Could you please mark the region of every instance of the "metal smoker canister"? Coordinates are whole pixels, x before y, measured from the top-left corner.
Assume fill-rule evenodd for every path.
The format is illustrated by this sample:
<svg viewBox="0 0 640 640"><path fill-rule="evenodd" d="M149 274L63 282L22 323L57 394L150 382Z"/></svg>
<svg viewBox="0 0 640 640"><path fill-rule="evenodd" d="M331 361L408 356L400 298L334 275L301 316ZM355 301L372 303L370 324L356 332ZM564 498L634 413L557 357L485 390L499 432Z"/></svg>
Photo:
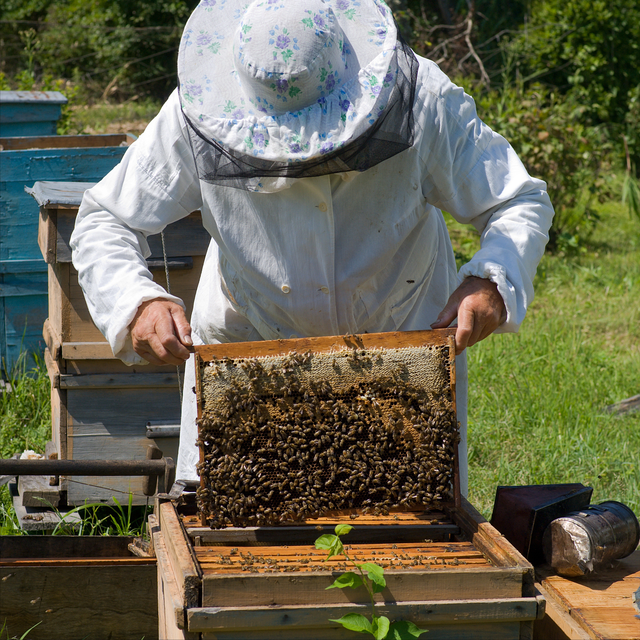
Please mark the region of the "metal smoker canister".
<svg viewBox="0 0 640 640"><path fill-rule="evenodd" d="M614 501L609 501L596 505L592 505L552 521L543 534L543 547L546 560L559 574L572 577L583 576L604 567L612 561L628 556L636 549L640 540L640 525L634 513L624 504Z"/></svg>

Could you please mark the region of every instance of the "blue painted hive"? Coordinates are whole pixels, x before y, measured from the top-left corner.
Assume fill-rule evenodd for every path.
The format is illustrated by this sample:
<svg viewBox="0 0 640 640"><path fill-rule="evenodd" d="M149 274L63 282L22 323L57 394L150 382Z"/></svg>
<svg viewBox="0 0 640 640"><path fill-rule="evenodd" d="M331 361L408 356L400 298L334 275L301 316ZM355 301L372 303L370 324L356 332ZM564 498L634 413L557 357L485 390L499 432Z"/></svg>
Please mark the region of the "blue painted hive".
<svg viewBox="0 0 640 640"><path fill-rule="evenodd" d="M42 328L48 314L47 283L47 266L42 257L38 244L39 207L33 198L25 192L25 187L31 187L37 181L70 182L97 182L118 164L134 137L126 134L83 136L43 136L0 138L0 280L0 374L6 374L15 365L22 350L42 354L44 347Z"/></svg>

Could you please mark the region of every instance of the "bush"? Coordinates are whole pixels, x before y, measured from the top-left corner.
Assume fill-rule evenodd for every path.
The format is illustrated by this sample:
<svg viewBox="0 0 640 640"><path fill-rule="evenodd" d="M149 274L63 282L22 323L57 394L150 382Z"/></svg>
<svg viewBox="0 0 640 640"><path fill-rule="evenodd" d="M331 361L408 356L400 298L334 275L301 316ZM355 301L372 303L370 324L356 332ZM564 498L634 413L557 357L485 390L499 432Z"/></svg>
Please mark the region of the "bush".
<svg viewBox="0 0 640 640"><path fill-rule="evenodd" d="M595 200L604 196L608 190L602 174L610 168L610 146L604 128L585 125L583 108L568 100L563 101L554 93L540 86L535 86L525 90L507 86L500 90L487 91L478 98L478 113L486 123L510 141L531 175L547 181L549 194L557 213L550 234L550 249L571 249L592 231L597 219L593 206Z"/></svg>
<svg viewBox="0 0 640 640"><path fill-rule="evenodd" d="M628 135L631 158L636 166L640 168L640 119L636 116L631 123L630 111L636 107L639 94L638 70L640 66L640 3L634 0L538 0L533 3L529 24L505 48L517 59L519 72L524 79L541 81L569 95L574 102L581 105L583 122L608 125L610 139L616 141L617 152L622 160L622 147L621 134L630 127L635 130L633 136Z"/></svg>
<svg viewBox="0 0 640 640"><path fill-rule="evenodd" d="M155 0L143 3L132 3L125 0L98 0L92 3L81 0L33 0L27 3L16 0L0 0L0 10L4 15L0 50L5 60L4 72L11 77L30 64L38 77L47 74L81 83L93 96L112 97L127 99L139 95L166 98L176 85L176 58L180 37L186 20L197 3L193 0L166 3ZM15 34L24 26L34 28L38 38L29 51L20 46Z"/></svg>

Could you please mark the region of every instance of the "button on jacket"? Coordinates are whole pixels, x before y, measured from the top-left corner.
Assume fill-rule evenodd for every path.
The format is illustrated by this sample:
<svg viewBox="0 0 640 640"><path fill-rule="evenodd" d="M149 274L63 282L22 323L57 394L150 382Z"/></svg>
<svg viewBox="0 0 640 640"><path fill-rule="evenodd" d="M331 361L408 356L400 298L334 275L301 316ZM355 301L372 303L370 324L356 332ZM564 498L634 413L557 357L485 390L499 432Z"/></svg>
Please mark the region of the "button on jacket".
<svg viewBox="0 0 640 640"><path fill-rule="evenodd" d="M128 328L141 302L159 297L177 300L152 281L144 259L149 253L146 237L199 208L204 227L212 237L190 321L197 338L205 343L429 328L463 277L478 276L495 281L507 307L507 319L500 331L517 331L533 295L532 280L547 241L553 213L544 182L530 177L510 145L478 119L473 101L431 62L421 58L414 106L415 140L412 147L368 170L300 179L265 179L257 193L200 182L176 91L140 138L129 148L121 164L85 194L72 238L73 259L95 323L108 339L115 354L130 364L142 361L132 349ZM481 249L458 273L442 212L446 210L459 222L472 224L481 235Z"/></svg>

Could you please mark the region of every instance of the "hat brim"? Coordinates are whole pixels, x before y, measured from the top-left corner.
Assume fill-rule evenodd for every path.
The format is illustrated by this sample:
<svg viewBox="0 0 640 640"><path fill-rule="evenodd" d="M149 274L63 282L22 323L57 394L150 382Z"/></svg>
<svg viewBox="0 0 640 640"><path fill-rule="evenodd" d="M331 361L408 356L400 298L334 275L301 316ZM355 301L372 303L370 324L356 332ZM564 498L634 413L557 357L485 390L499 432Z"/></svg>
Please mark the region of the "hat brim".
<svg viewBox="0 0 640 640"><path fill-rule="evenodd" d="M398 44L396 26L390 10L381 0L324 0L332 9L345 35L347 65L351 72L342 86L336 87L331 94L308 107L278 115L270 115L261 111L252 103L235 70L233 40L244 11L228 0L203 0L192 14L185 28L180 47L178 62L181 106L186 116L202 137L210 139L235 152L278 162L301 162L330 153L356 139L370 128L383 112L396 81L395 51ZM280 2L271 2L275 23Z"/></svg>

